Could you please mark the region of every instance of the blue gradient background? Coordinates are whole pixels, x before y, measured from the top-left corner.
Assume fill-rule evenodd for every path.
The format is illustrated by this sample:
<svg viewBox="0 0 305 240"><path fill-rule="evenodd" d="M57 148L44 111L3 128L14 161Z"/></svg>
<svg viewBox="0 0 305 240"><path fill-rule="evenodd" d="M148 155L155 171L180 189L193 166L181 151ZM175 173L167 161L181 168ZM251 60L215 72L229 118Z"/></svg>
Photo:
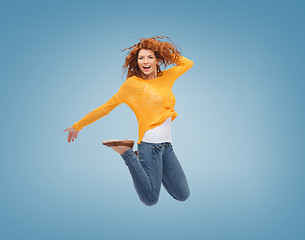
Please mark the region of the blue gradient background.
<svg viewBox="0 0 305 240"><path fill-rule="evenodd" d="M1 29L1 163L0 186L1 194L0 219L0 239L93 239L206 239L210 240L305 239L304 179L304 115L305 92L304 73L304 1L262 1L55 1L1 1L0 9ZM101 144L105 139L138 139L137 121L133 112L123 103L106 116L84 128L73 143L68 144L65 129L113 96L124 81L122 68L126 54L118 50L136 44L141 37L152 37L156 35L168 35L182 50L182 54L195 62L193 68L176 81L173 89L178 117L173 121L172 130L174 149L187 175L192 195L186 202L177 202L162 188L159 203L149 208L141 203L135 191L127 168L118 154Z"/></svg>

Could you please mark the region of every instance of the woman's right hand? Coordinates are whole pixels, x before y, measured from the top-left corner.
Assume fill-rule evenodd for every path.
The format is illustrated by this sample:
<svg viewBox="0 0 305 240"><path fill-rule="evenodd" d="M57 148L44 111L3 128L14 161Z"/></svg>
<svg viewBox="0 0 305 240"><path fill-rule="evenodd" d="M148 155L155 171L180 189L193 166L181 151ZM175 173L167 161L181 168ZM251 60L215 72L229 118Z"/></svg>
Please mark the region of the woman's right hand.
<svg viewBox="0 0 305 240"><path fill-rule="evenodd" d="M72 142L75 140L73 139L78 137L77 136L79 132L79 131L74 129L73 127L70 127L66 129L63 131L67 131L68 129L69 133L68 136L68 140L69 144L71 142L71 138L72 138Z"/></svg>

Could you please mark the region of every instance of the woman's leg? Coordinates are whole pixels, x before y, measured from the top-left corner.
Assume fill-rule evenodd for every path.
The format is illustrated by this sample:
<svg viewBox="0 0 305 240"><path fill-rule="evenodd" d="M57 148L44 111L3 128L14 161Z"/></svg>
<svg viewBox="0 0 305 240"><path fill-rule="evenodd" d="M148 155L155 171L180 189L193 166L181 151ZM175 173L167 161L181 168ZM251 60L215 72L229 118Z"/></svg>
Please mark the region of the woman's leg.
<svg viewBox="0 0 305 240"><path fill-rule="evenodd" d="M174 152L172 145L168 141L165 151L163 155L163 177L162 181L163 185L170 195L177 200L181 201L185 201L189 197L190 193L189 186L188 188L188 183L183 170Z"/></svg>
<svg viewBox="0 0 305 240"><path fill-rule="evenodd" d="M138 154L139 160L133 150L129 149L121 155L125 162L131 174L133 181L134 186L138 194L141 201L145 204L149 206L156 204L159 198L160 191L162 180L163 167L162 164L162 144L155 144L151 143L141 142L138 146Z"/></svg>

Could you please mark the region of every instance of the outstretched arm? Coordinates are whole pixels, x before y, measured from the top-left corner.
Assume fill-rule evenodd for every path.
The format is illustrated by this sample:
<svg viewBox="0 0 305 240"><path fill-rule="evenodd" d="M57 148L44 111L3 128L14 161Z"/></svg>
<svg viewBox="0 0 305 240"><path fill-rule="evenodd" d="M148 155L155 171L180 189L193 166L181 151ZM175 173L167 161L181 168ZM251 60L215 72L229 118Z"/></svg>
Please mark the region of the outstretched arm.
<svg viewBox="0 0 305 240"><path fill-rule="evenodd" d="M80 120L77 123L76 121L72 127L74 128L74 129L79 131L80 130L84 127L94 122L107 115L116 107L122 103L116 95L115 95L111 98L104 104L99 107L98 107L91 112L85 116Z"/></svg>
<svg viewBox="0 0 305 240"><path fill-rule="evenodd" d="M73 142L76 137L77 139L77 136L80 130L84 127L96 121L104 116L109 114L109 112L122 103L117 96L117 94L116 94L104 104L94 110L82 118L82 119L77 122L75 122L73 126L66 129L63 131L69 131L68 134L68 141L70 144L71 140Z"/></svg>

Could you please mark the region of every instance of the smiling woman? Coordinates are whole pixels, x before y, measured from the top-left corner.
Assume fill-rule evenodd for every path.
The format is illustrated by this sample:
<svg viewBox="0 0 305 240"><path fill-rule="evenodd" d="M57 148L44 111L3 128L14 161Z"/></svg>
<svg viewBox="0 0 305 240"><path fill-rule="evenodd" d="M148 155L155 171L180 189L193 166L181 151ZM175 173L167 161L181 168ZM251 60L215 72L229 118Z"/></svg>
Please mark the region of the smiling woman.
<svg viewBox="0 0 305 240"><path fill-rule="evenodd" d="M124 68L128 70L127 78L118 91L112 98L105 103L88 114L65 131L69 130L68 142L72 141L76 138L79 131L86 126L106 115L116 107L123 103L129 106L134 112L139 124L138 155L133 150L134 141L129 139L119 140L107 140L102 143L111 148L120 154L128 168L133 180L135 189L143 203L149 206L156 204L159 198L161 183L174 199L184 201L189 197L190 193L186 177L172 147L171 127L171 123L178 115L174 109L175 103L175 97L172 92L172 88L175 80L187 71L193 66L193 61L183 57L172 43L157 41L165 37L155 37L153 38L143 39L137 44L129 48L122 50L131 49L130 53L126 58ZM164 64L165 68L168 64L175 64L175 66L167 70L161 71L160 65Z"/></svg>
<svg viewBox="0 0 305 240"><path fill-rule="evenodd" d="M157 72L158 60L155 55L153 51L149 49L142 49L139 51L138 58L138 66L142 72L142 75L144 79L153 79L157 77Z"/></svg>
<svg viewBox="0 0 305 240"><path fill-rule="evenodd" d="M180 51L177 48L173 43L165 42L158 41L157 39L169 38L164 36L160 37L157 36L153 38L144 39L140 39L140 42L132 46L121 51L125 51L127 49L131 49L130 54L126 57L124 67L123 65L124 73L128 70L127 77L135 76L148 79L155 78L158 76L162 76L161 66L163 65L165 69L169 64L175 64L181 55ZM151 71L146 70L143 66L151 66ZM151 75L153 71L155 74Z"/></svg>

